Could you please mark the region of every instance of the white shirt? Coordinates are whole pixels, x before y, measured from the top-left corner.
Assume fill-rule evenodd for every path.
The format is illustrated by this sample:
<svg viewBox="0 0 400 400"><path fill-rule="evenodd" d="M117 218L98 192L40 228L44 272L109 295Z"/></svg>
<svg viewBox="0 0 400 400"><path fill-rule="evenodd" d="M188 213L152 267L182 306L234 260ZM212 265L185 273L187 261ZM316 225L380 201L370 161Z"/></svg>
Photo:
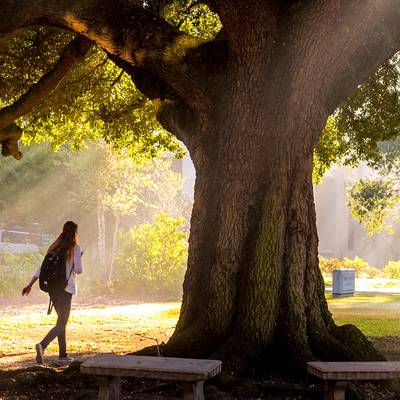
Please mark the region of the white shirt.
<svg viewBox="0 0 400 400"><path fill-rule="evenodd" d="M66 286L65 291L74 295L76 295L77 291L75 280L76 274L82 274L83 270L81 259L81 250L79 245L75 245L74 250L73 258L68 259L66 263L66 278L70 277ZM33 277L39 278L41 269L40 266L35 273Z"/></svg>

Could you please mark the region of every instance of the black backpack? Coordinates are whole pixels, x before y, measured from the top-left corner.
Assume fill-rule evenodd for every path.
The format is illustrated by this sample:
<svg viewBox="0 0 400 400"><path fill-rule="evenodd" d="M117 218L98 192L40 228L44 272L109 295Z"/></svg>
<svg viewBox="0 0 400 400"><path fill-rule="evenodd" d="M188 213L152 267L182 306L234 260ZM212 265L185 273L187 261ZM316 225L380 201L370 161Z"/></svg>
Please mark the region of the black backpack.
<svg viewBox="0 0 400 400"><path fill-rule="evenodd" d="M62 293L68 284L69 276L67 280L66 273L66 264L63 255L56 253L48 253L45 257L42 263L39 278L39 285L41 290L48 293L51 297L58 294Z"/></svg>

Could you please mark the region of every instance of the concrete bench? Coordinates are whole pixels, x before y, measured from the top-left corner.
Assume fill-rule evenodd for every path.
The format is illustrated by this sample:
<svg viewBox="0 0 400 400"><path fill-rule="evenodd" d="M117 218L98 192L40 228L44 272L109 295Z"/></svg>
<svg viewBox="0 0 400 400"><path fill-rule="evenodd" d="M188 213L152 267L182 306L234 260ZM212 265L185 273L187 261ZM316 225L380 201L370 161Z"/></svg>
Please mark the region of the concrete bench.
<svg viewBox="0 0 400 400"><path fill-rule="evenodd" d="M118 400L120 393L120 381L121 377L130 377L163 380L170 380L183 382L183 398L186 400L204 400L203 385L204 381L220 373L222 362L217 360L206 360L173 358L138 356L130 356L107 354L99 354L81 364L80 369L82 373L94 375L98 377L100 386L99 393L99 400Z"/></svg>
<svg viewBox="0 0 400 400"><path fill-rule="evenodd" d="M325 400L345 400L345 392L347 384L349 380L383 380L400 378L400 362L310 362L307 364L309 373L318 377L325 381Z"/></svg>

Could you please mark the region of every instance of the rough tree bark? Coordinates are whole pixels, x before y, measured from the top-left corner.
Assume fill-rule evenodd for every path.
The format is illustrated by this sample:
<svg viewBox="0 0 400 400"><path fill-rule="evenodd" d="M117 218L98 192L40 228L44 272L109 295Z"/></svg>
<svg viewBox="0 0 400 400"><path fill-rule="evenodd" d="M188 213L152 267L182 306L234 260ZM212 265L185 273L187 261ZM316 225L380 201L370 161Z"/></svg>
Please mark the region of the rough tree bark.
<svg viewBox="0 0 400 400"><path fill-rule="evenodd" d="M191 223L188 268L185 279L182 310L176 330L165 349L168 355L221 357L230 367L239 371L262 360L264 355L278 352L281 360L290 359L300 369L311 359L368 360L381 358L372 346L354 326L336 327L325 302L323 282L318 266L318 244L311 177L312 152L328 115L361 83L400 48L400 3L396 0L317 0L313 1L255 0L211 0L207 2L220 16L224 29L214 41L206 42L188 37L140 7L127 2L106 0L51 0L34 8L31 1L2 0L0 7L0 15L12 15L0 22L0 32L7 32L33 23L55 24L78 32L101 45L116 63L130 73L138 88L159 105L158 118L163 125L186 143L196 167L195 200Z"/></svg>

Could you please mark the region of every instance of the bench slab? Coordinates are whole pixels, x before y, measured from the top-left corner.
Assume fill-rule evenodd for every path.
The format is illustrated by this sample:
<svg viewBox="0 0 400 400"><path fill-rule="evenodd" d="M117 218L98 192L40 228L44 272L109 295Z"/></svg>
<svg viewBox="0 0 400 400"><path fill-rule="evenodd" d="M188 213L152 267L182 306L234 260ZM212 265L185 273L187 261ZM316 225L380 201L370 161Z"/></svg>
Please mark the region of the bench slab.
<svg viewBox="0 0 400 400"><path fill-rule="evenodd" d="M81 372L87 374L109 376L120 376L155 379L166 380L174 380L186 382L190 382L203 381L220 373L222 362L218 360L205 360L176 358L120 355L108 354L99 354L81 364Z"/></svg>
<svg viewBox="0 0 400 400"><path fill-rule="evenodd" d="M307 364L308 368L308 372L324 380L379 380L400 378L400 362L310 362Z"/></svg>
<svg viewBox="0 0 400 400"><path fill-rule="evenodd" d="M183 382L183 394L184 400L204 400L203 386L203 382L207 379L217 375L221 370L222 362L218 360L205 360L159 357L137 356L129 356L109 354L99 354L81 364L80 371L84 373L98 376L100 385L99 396L99 400L120 400L120 376L165 380L173 380Z"/></svg>

